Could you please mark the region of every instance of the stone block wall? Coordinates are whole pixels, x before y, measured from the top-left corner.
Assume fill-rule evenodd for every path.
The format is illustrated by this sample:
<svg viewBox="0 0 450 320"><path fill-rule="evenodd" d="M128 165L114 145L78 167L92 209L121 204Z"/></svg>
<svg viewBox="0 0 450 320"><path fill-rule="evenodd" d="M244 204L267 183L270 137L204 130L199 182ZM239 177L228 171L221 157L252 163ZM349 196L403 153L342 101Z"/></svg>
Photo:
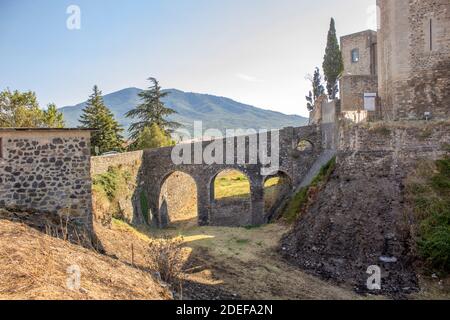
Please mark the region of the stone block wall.
<svg viewBox="0 0 450 320"><path fill-rule="evenodd" d="M383 118L387 120L412 119L422 119L425 112L430 112L434 118L443 119L450 117L450 57L450 2L446 0L376 0L380 9L381 25L378 37L379 94L381 98Z"/></svg>
<svg viewBox="0 0 450 320"><path fill-rule="evenodd" d="M102 156L97 156L91 157L91 174L92 176L103 173L107 172L110 167L127 166L135 165L136 163L140 163L142 160L143 151L137 151L135 152L129 152L112 155Z"/></svg>
<svg viewBox="0 0 450 320"><path fill-rule="evenodd" d="M376 48L377 40L377 32L370 30L365 31L341 37L341 48L344 65L344 75L351 75L355 76L360 75L377 75L377 69ZM352 62L352 58L351 54L353 49L357 49L359 53L359 62Z"/></svg>
<svg viewBox="0 0 450 320"><path fill-rule="evenodd" d="M91 158L91 175L94 181L101 175L105 174L111 169L115 170L117 180L119 184L114 199L109 199L102 188L94 184L93 193L93 215L95 220L106 226L110 225L113 216L121 219L131 224L140 224L144 222L145 213L142 211L141 204L146 199L141 199L140 186L143 184L141 168L143 152L139 151L136 152L129 152L105 156L96 156Z"/></svg>
<svg viewBox="0 0 450 320"><path fill-rule="evenodd" d="M284 255L305 269L324 278L348 283L358 290L366 291L367 268L373 265L380 266L382 274L381 293L399 296L416 290L419 286L413 264L415 260L410 221L414 221L405 199L405 178L419 159L436 160L449 154L450 136L450 125L449 121L431 122L407 122L353 124L341 126L336 169L318 199L297 223L293 231L288 234L283 241Z"/></svg>
<svg viewBox="0 0 450 320"><path fill-rule="evenodd" d="M364 110L364 93L377 93L378 89L378 80L377 76L373 76L367 75L365 76L361 75L359 76L346 76L342 77L340 81L341 99L341 112L352 111L357 111Z"/></svg>
<svg viewBox="0 0 450 320"><path fill-rule="evenodd" d="M91 201L90 154L90 132L81 130L21 129L0 129L0 207L46 213L67 214L90 227L92 222Z"/></svg>

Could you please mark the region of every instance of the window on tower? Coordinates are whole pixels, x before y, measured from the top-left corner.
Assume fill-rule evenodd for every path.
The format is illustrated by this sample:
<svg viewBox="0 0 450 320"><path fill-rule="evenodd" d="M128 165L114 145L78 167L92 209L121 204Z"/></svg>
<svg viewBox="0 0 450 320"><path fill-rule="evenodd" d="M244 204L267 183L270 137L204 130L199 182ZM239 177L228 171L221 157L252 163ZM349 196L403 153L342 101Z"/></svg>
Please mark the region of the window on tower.
<svg viewBox="0 0 450 320"><path fill-rule="evenodd" d="M351 52L351 57L352 63L356 63L359 62L359 49L353 49Z"/></svg>

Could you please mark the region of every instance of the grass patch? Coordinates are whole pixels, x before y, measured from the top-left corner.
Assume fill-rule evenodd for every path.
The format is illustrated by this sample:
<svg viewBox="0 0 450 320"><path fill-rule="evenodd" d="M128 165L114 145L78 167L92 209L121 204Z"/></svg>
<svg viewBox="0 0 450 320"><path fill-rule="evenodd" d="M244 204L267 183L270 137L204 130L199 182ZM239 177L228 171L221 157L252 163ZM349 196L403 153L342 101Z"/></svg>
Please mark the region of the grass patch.
<svg viewBox="0 0 450 320"><path fill-rule="evenodd" d="M291 223L295 222L297 220L301 213L305 211L308 206L315 198L317 194L320 190L326 183L329 179L336 166L336 157L334 157L324 166L323 166L317 176L315 177L310 185L299 190L292 198L283 212L282 217L286 222Z"/></svg>
<svg viewBox="0 0 450 320"><path fill-rule="evenodd" d="M110 167L106 173L97 175L93 179L93 186L98 190L103 190L107 197L111 201L115 198L117 194L118 188L121 178L121 173L119 169L115 167Z"/></svg>
<svg viewBox="0 0 450 320"><path fill-rule="evenodd" d="M236 243L240 245L245 245L250 243L250 240L248 239L236 239Z"/></svg>
<svg viewBox="0 0 450 320"><path fill-rule="evenodd" d="M445 274L450 273L450 158L446 158L441 160L436 161L433 166L429 166L427 170L417 170L415 179L419 182L408 183L407 190L418 221L417 230L418 235L417 240L419 254L426 261L429 268L434 272Z"/></svg>
<svg viewBox="0 0 450 320"><path fill-rule="evenodd" d="M215 179L214 185L215 199L236 198L250 198L250 184L247 177L242 173L238 171L228 171L221 174Z"/></svg>

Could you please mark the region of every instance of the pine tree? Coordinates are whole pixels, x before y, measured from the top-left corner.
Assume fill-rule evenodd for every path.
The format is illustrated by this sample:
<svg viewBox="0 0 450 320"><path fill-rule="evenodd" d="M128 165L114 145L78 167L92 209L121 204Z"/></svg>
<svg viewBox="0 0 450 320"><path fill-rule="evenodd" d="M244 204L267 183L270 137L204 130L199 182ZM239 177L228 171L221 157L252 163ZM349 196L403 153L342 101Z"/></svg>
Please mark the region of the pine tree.
<svg viewBox="0 0 450 320"><path fill-rule="evenodd" d="M325 75L325 80L327 83L327 89L328 95L330 99L334 99L337 97L338 89L338 78L343 71L343 65L342 54L340 50L338 40L336 35L335 22L333 18L331 18L330 27L328 34L327 46L324 58L323 66L323 70Z"/></svg>
<svg viewBox="0 0 450 320"><path fill-rule="evenodd" d="M322 79L319 68L317 66L316 68L313 77L309 76L308 78L311 82L313 88L306 97L308 110L311 111L314 109L315 102L318 98L324 94L325 90L322 84Z"/></svg>
<svg viewBox="0 0 450 320"><path fill-rule="evenodd" d="M154 124L160 127L168 137L170 135L171 131L179 125L178 123L169 121L167 120L167 116L176 113L173 109L166 107L161 100L169 94L166 92L162 92L158 82L155 78L148 78L152 85L147 89L138 94L142 101L142 103L135 108L126 113L126 117L137 119L139 120L131 124L129 130L131 139L136 140L138 138L145 128L149 128Z"/></svg>
<svg viewBox="0 0 450 320"><path fill-rule="evenodd" d="M174 145L174 141L155 123L149 127L145 127L135 142L130 146L130 150L140 150L156 148L165 147Z"/></svg>
<svg viewBox="0 0 450 320"><path fill-rule="evenodd" d="M102 94L98 87L94 86L92 95L90 96L86 106L83 110L80 121L82 128L89 128L96 129L96 131L92 132L91 141L92 153L95 153L96 146L98 148L98 152L102 153L110 151L122 151L124 142L121 133L123 130L119 123L115 120L113 115L110 110L106 107L103 101Z"/></svg>
<svg viewBox="0 0 450 320"><path fill-rule="evenodd" d="M43 120L45 127L50 128L64 128L65 126L63 115L62 113L58 111L56 105L52 103L48 105L47 110L43 110Z"/></svg>

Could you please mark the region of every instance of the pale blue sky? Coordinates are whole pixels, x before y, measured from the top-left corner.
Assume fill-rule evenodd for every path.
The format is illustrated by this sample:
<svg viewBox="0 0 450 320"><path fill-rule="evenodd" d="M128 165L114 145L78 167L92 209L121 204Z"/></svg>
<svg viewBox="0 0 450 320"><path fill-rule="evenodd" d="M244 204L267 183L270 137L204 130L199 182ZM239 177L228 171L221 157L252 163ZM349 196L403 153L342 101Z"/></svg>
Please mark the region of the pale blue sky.
<svg viewBox="0 0 450 320"><path fill-rule="evenodd" d="M339 36L364 30L374 26L373 13L374 0L141 0L70 0L0 0L0 89L34 90L42 106L54 101L60 107L85 101L96 83L105 94L128 87L145 87L148 76L158 77L163 87L224 96L249 104L290 114L307 115L304 96L310 87L304 76L313 72L315 65L321 67L330 17L335 17ZM73 4L81 8L81 30L66 29L67 7Z"/></svg>

